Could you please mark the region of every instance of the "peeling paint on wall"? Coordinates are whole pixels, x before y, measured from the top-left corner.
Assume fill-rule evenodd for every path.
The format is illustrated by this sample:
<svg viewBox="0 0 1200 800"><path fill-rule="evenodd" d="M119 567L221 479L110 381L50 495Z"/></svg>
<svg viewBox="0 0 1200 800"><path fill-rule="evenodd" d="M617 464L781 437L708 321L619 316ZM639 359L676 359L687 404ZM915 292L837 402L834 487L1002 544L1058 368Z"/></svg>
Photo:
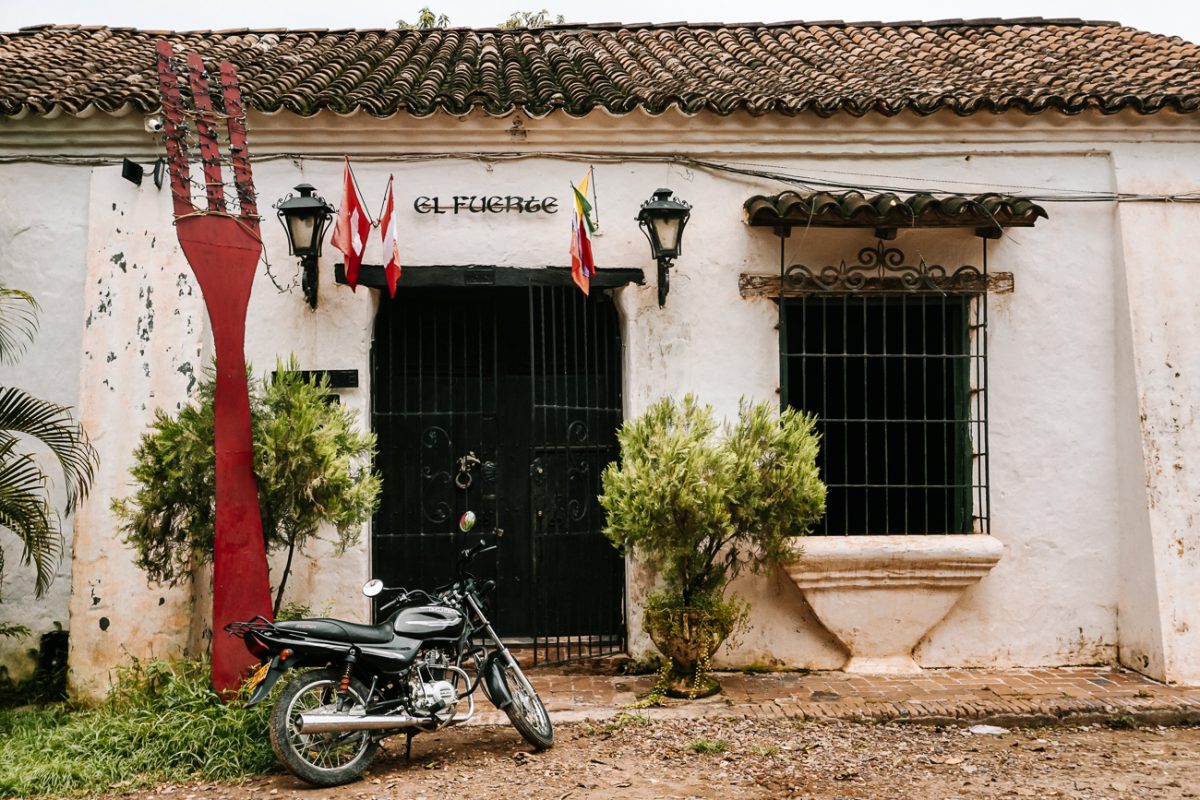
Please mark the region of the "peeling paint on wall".
<svg viewBox="0 0 1200 800"><path fill-rule="evenodd" d="M185 362L177 367L178 372L186 376L188 380L185 391L186 396L190 398L193 394L193 391L196 384L196 378L192 364L189 362Z"/></svg>
<svg viewBox="0 0 1200 800"><path fill-rule="evenodd" d="M100 449L101 463L92 492L81 507L73 556L76 589L72 595L71 677L73 690L82 698L94 698L105 692L110 668L131 658L183 656L193 607L190 587L165 587L155 592L122 592L118 619L115 605L107 600L92 605L90 581L103 581L98 585L140 587L147 579L134 564L129 548L113 532L119 529L108 505L112 499L129 493L128 469L138 440L160 405L173 406L193 389L194 378L178 359L180 349L203 348L202 329L189 323L204 311L199 295L177 281L187 264L177 247L150 249L158 233L170 234L170 196L123 186L118 173L107 167L93 170L93 202L89 218L88 283L97 289L89 314L88 341L107 358L83 363L80 378L83 422ZM123 214L146 224L124 225L112 224Z"/></svg>

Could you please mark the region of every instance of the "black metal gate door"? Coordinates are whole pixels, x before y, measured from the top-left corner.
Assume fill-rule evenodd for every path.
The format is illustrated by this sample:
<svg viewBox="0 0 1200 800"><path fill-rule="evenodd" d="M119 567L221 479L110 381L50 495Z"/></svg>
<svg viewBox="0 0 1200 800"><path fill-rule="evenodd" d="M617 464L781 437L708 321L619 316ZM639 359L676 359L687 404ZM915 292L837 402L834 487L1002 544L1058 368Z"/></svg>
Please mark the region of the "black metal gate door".
<svg viewBox="0 0 1200 800"><path fill-rule="evenodd" d="M496 527L505 530L498 549L478 572L497 581L492 614L498 631L516 644L529 646L534 662L562 661L620 651L624 645L624 563L602 534L603 517L597 501L602 468L616 456L615 432L621 421L620 338L615 310L608 298L585 299L576 289L559 286L495 287L480 288L409 288L382 302L376 324L374 349L373 422L379 441L378 465L383 477L383 494L373 533L373 573L390 585L431 588L450 579L463 538L455 526L463 510L474 509L479 519L471 541L491 538Z"/></svg>

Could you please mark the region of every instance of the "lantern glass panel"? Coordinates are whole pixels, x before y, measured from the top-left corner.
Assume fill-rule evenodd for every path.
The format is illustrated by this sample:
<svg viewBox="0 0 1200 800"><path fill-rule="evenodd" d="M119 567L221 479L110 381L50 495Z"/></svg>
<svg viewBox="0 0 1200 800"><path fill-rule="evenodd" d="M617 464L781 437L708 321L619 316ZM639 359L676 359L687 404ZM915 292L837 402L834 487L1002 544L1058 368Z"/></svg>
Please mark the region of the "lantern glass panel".
<svg viewBox="0 0 1200 800"><path fill-rule="evenodd" d="M315 253L314 242L318 217L315 213L302 215L293 214L286 217L291 241L295 255L309 255Z"/></svg>
<svg viewBox="0 0 1200 800"><path fill-rule="evenodd" d="M651 223L654 227L655 235L660 248L664 251L664 254L677 253L679 244L680 224L680 217L673 215L668 216L657 216L651 219Z"/></svg>

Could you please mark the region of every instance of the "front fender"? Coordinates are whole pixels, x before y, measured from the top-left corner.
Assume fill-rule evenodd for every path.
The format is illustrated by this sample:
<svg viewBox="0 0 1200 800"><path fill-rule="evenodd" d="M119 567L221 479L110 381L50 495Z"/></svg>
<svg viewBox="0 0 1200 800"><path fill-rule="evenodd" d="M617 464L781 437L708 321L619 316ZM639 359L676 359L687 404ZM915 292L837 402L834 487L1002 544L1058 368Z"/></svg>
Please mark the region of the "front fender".
<svg viewBox="0 0 1200 800"><path fill-rule="evenodd" d="M499 661L504 656L498 651L494 651L488 657L483 666L482 675L486 692L489 699L498 709L503 710L514 702L503 676L503 669Z"/></svg>

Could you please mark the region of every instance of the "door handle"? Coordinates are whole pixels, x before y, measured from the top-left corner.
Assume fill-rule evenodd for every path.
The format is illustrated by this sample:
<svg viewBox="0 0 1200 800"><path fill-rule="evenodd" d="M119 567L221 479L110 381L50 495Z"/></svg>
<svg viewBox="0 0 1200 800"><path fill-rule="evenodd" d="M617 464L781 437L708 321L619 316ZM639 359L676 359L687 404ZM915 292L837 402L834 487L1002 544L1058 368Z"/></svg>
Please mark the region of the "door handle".
<svg viewBox="0 0 1200 800"><path fill-rule="evenodd" d="M480 461L476 456L474 452L470 451L466 455L462 456L457 460L458 472L455 478L455 485L460 489L465 490L469 488L473 481L473 470L480 465Z"/></svg>

